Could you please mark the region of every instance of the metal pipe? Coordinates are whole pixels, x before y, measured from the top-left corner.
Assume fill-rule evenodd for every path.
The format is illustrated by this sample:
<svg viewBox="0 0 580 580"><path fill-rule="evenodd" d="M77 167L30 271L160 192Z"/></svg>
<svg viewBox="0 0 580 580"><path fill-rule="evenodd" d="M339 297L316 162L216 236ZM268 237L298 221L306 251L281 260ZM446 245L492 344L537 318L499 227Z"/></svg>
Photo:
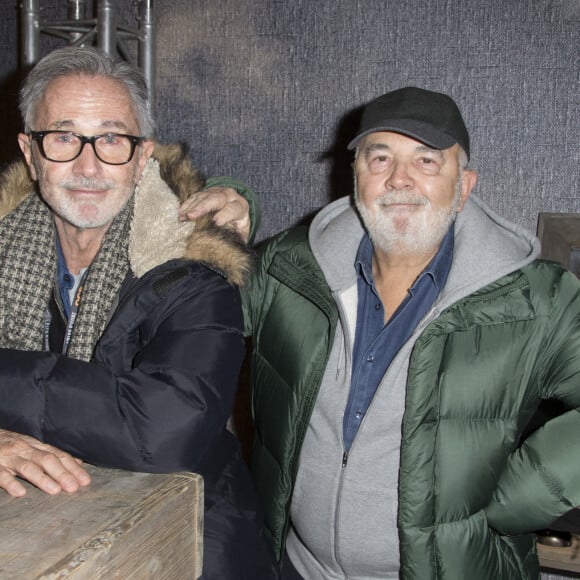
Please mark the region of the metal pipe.
<svg viewBox="0 0 580 580"><path fill-rule="evenodd" d="M116 13L114 0L101 0L98 2L97 15L97 46L110 56L114 57L116 50Z"/></svg>
<svg viewBox="0 0 580 580"><path fill-rule="evenodd" d="M86 0L67 0L67 10L68 18L72 20L80 20L84 18L86 13Z"/></svg>
<svg viewBox="0 0 580 580"><path fill-rule="evenodd" d="M143 70L145 78L149 87L151 104L155 103L156 90L155 81L156 77L155 46L155 34L154 17L153 0L138 0L140 5L140 24L139 29L141 33L139 40L139 65Z"/></svg>
<svg viewBox="0 0 580 580"><path fill-rule="evenodd" d="M85 0L68 0L67 5L67 15L69 20L78 22L84 20L86 12L86 4ZM74 32L70 34L71 42L73 44L77 43L77 45L84 46L84 44L78 44L79 39L83 37L83 34L80 32Z"/></svg>
<svg viewBox="0 0 580 580"><path fill-rule="evenodd" d="M22 45L22 68L27 69L40 59L40 37L39 33L40 23L40 19L39 0L23 0L20 2Z"/></svg>

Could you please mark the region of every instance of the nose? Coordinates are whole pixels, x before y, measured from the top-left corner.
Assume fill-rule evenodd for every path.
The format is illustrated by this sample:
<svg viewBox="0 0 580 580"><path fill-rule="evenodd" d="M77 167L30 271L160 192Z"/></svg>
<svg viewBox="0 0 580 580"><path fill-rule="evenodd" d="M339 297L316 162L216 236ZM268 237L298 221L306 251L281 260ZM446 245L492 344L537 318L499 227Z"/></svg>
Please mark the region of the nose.
<svg viewBox="0 0 580 580"><path fill-rule="evenodd" d="M86 176L91 176L97 174L100 169L100 162L96 156L93 146L89 143L85 143L79 156L74 161L73 170L75 174Z"/></svg>
<svg viewBox="0 0 580 580"><path fill-rule="evenodd" d="M388 175L386 181L386 185L388 189L397 190L408 189L414 187L414 181L409 173L407 163L400 161L393 163L392 171Z"/></svg>

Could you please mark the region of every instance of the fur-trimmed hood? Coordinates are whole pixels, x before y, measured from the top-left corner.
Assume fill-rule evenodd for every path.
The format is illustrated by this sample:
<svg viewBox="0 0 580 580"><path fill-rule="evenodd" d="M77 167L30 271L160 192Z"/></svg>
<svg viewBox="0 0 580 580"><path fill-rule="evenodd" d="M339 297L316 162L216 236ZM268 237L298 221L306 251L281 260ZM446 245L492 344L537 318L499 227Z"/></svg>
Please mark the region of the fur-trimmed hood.
<svg viewBox="0 0 580 580"><path fill-rule="evenodd" d="M191 164L183 148L177 145L168 146L156 144L153 156L147 163L135 193L135 207L131 227L131 237L129 247L129 259L132 271L138 278L155 267L173 259L183 258L203 262L223 272L230 283L241 285L250 265L249 253L240 237L235 231L215 225L209 216L193 222L178 222L178 212L181 202L199 192L203 184L202 180ZM20 161L11 165L0 178L0 220L36 189L24 162Z"/></svg>

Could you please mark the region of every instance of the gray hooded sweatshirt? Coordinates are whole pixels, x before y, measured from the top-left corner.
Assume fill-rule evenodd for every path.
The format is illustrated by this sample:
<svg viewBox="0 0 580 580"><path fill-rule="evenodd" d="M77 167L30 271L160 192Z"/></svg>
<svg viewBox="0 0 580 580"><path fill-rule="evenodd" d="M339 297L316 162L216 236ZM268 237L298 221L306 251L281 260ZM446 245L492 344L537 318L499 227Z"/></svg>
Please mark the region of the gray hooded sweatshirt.
<svg viewBox="0 0 580 580"><path fill-rule="evenodd" d="M338 306L340 320L327 366L302 449L291 509L291 528L287 542L287 551L297 570L308 580L329 579L371 580L399 578L399 543L397 526L399 463L401 432L409 358L414 344L427 325L451 304L505 275L533 261L539 254L539 241L523 228L500 217L472 195L456 219L453 263L444 289L393 360L379 386L350 449L347 464L343 465L344 449L342 435L343 416L349 394L357 308L357 277L354 264L364 229L348 198L343 198L324 208L315 218L309 232L310 244Z"/></svg>

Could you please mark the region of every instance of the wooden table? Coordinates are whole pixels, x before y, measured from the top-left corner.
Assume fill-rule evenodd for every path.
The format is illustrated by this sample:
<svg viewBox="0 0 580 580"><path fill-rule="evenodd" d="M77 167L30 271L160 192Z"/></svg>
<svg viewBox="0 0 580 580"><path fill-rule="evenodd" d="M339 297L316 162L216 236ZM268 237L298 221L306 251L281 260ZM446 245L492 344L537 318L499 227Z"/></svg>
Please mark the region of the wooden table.
<svg viewBox="0 0 580 580"><path fill-rule="evenodd" d="M91 485L74 494L48 495L29 485L24 498L13 498L0 489L0 578L21 580L36 579L156 579L193 579L201 576L203 541L203 479L198 474L184 473L168 475L133 473L88 466L92 479Z"/></svg>

